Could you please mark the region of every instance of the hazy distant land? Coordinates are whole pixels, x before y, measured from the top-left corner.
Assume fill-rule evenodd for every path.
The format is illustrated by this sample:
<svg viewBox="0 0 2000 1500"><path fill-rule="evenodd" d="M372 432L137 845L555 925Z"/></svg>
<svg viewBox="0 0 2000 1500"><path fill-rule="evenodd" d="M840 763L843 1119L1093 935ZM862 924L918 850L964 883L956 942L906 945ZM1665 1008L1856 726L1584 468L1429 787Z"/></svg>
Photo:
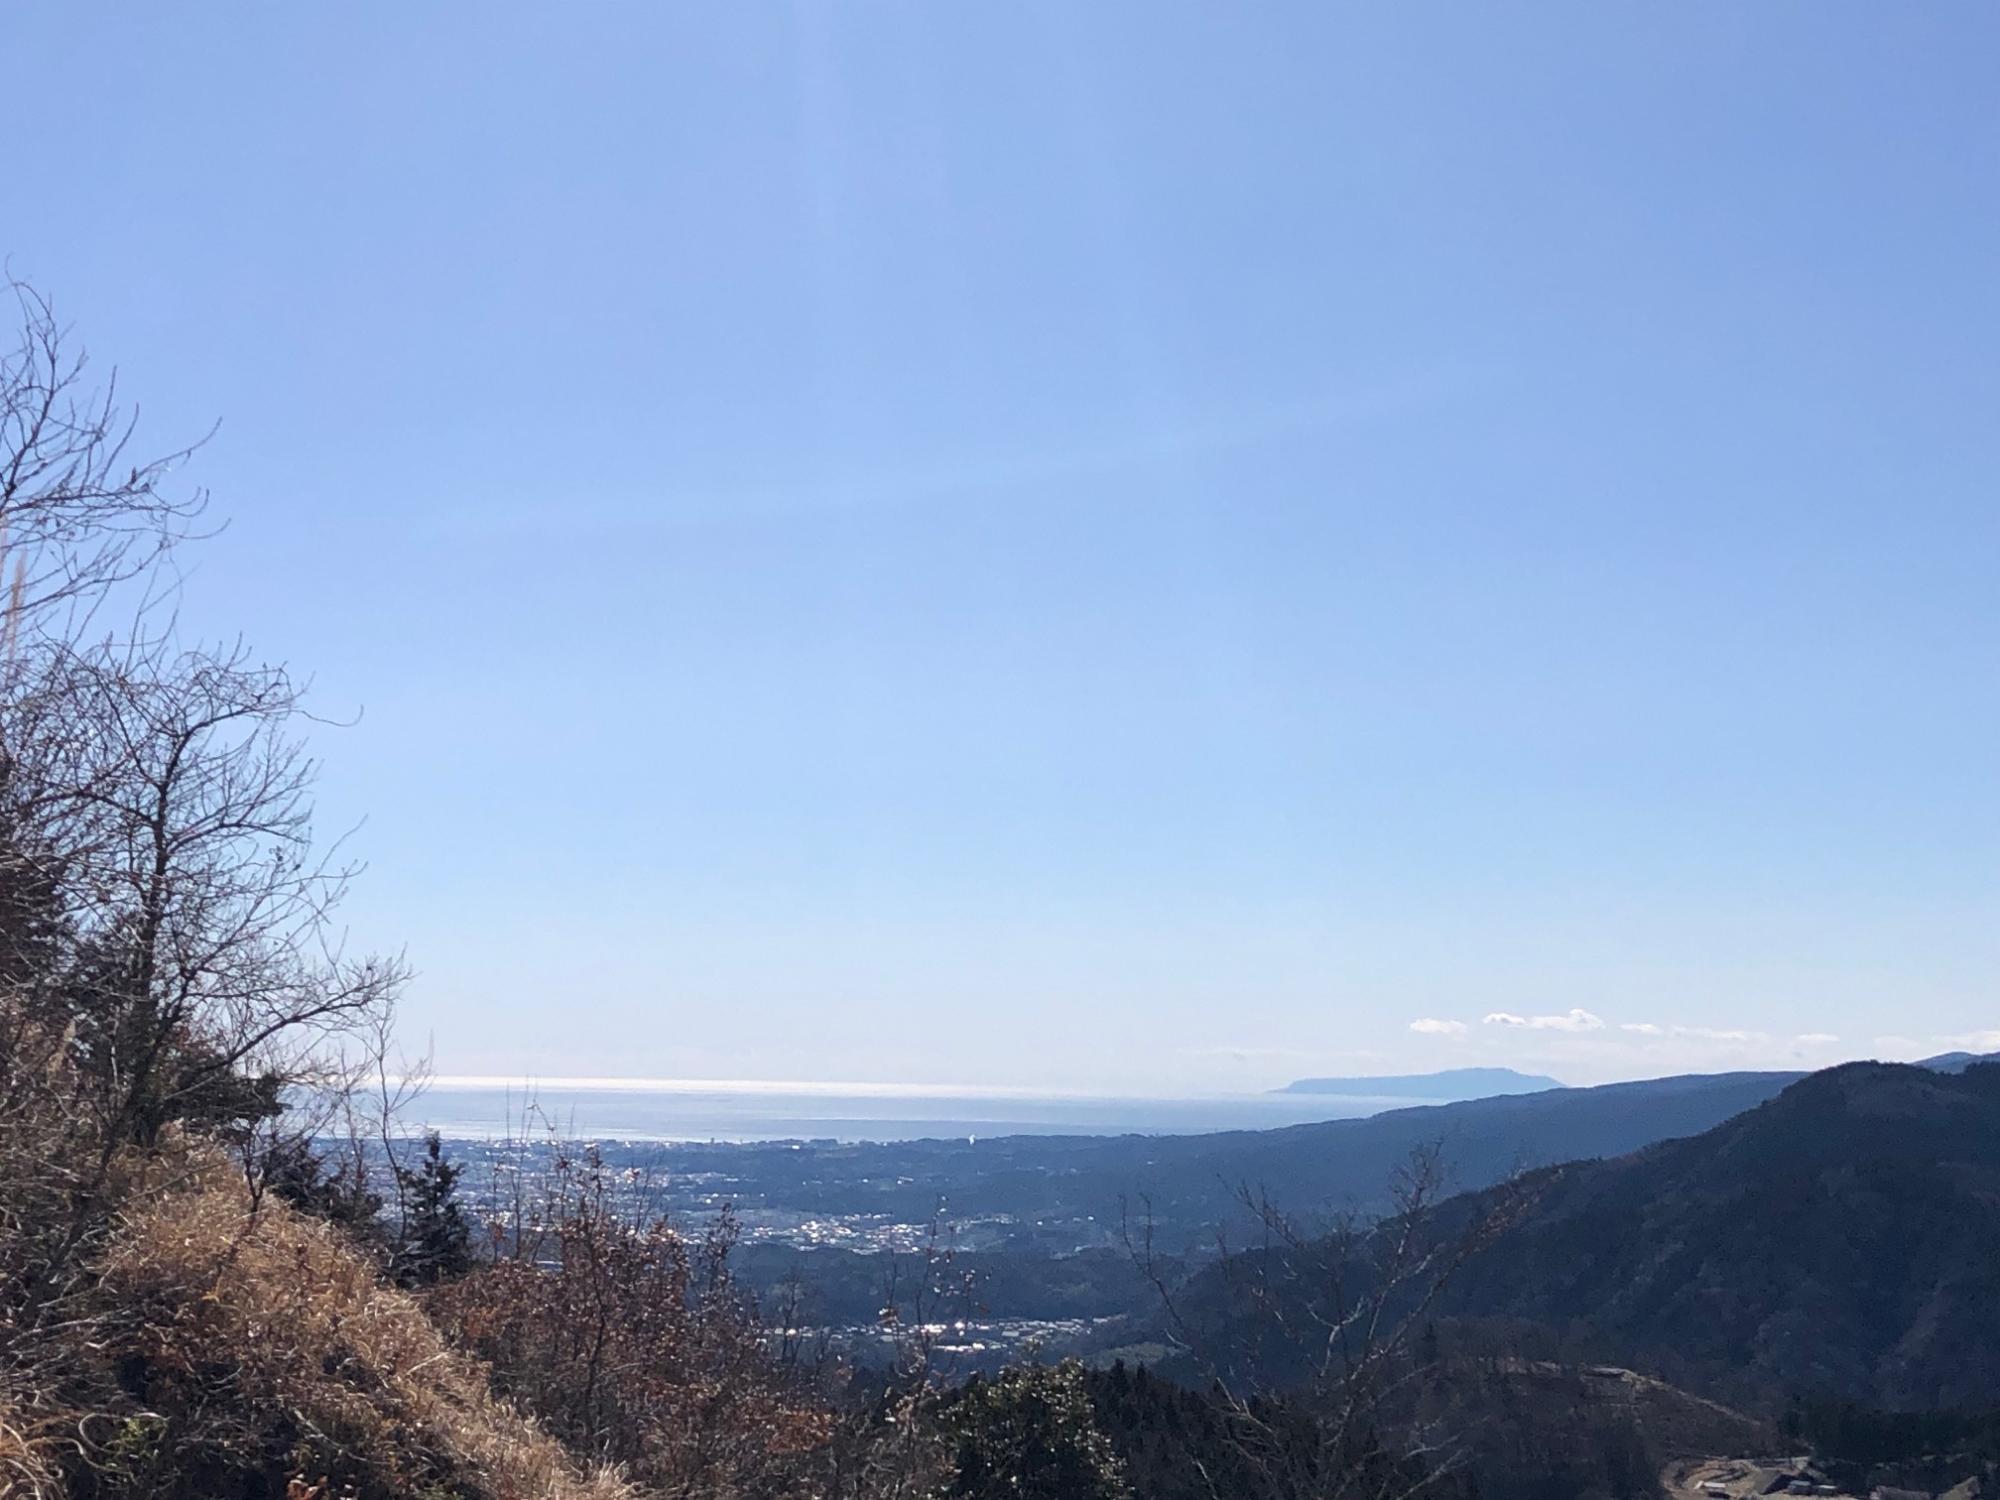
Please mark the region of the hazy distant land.
<svg viewBox="0 0 2000 1500"><path fill-rule="evenodd" d="M576 1134L622 1140L747 1142L811 1138L846 1142L984 1138L1001 1135L1118 1136L1199 1135L1222 1131L1262 1130L1375 1115L1386 1110L1562 1088L1556 1080L1501 1068L1467 1068L1420 1075L1301 1080L1263 1093L1156 1097L1071 1095L1014 1089L954 1089L940 1086L560 1078L518 1081L442 1078L425 1093L417 1115L448 1138L491 1139L520 1132L524 1112Z"/></svg>
<svg viewBox="0 0 2000 1500"><path fill-rule="evenodd" d="M1174 1136L1272 1128L1363 1117L1417 1102L1447 1102L1457 1095L1415 1096L1384 1091L1347 1094L1278 1090L1258 1094L1173 1097L1099 1097L1007 1091L846 1087L714 1085L698 1082L633 1080L617 1088L579 1080L532 1080L508 1084L452 1081L427 1089L411 1117L453 1139L493 1139L555 1125L564 1133L631 1141L745 1142L814 1139L848 1142L986 1138L997 1136Z"/></svg>
<svg viewBox="0 0 2000 1500"><path fill-rule="evenodd" d="M1505 1067L1480 1068L1472 1067L1417 1074L1368 1077L1312 1078L1297 1080L1274 1092L1284 1094L1364 1096L1430 1102L1455 1102L1495 1096L1533 1093L1567 1086L1548 1076L1527 1074Z"/></svg>

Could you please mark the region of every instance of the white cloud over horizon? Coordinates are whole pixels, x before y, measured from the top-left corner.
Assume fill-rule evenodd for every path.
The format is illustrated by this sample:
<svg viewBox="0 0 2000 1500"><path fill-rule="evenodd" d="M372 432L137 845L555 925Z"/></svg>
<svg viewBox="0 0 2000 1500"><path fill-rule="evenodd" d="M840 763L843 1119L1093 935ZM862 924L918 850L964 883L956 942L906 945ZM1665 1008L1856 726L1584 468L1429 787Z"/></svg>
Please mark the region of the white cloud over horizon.
<svg viewBox="0 0 2000 1500"><path fill-rule="evenodd" d="M1427 1039L1433 1055L1546 1071L1576 1083L1743 1069L1812 1070L1866 1058L1909 1063L1944 1051L2000 1052L2000 1027L1914 1036L1890 1035L1854 1038L1830 1030L1702 1024L1653 1018L1626 1020L1578 1006L1544 1013L1497 1009L1473 1016L1422 1015L1403 1023L1407 1035Z"/></svg>
<svg viewBox="0 0 2000 1500"><path fill-rule="evenodd" d="M1987 1052L2000 1051L2000 1029L1988 1029L1937 1038L1953 1050L1963 1050L1975 1052Z"/></svg>
<svg viewBox="0 0 2000 1500"><path fill-rule="evenodd" d="M1420 1035L1462 1037L1468 1033L1470 1027L1464 1022L1460 1021L1425 1017L1414 1020L1409 1024L1409 1030Z"/></svg>
<svg viewBox="0 0 2000 1500"><path fill-rule="evenodd" d="M1648 1022L1622 1023L1620 1029L1625 1032L1649 1038L1678 1038L1722 1042L1754 1042L1772 1040L1767 1033L1736 1029L1723 1029L1675 1024L1665 1026Z"/></svg>
<svg viewBox="0 0 2000 1500"><path fill-rule="evenodd" d="M1522 1029L1579 1032L1602 1030L1606 1024L1602 1018L1582 1008L1574 1008L1562 1014L1527 1016L1506 1012L1491 1012L1483 1018L1483 1024Z"/></svg>

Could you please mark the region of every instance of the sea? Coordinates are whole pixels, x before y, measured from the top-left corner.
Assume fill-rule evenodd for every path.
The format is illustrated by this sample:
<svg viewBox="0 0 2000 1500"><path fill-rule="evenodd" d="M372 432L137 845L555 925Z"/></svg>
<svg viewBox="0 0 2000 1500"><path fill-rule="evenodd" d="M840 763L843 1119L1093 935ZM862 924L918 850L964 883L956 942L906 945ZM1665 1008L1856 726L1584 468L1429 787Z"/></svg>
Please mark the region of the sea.
<svg viewBox="0 0 2000 1500"><path fill-rule="evenodd" d="M568 1138L688 1142L833 1141L851 1143L1030 1135L1192 1134L1270 1128L1368 1115L1436 1100L1348 1095L1251 1094L1178 1097L1104 1097L1007 1091L959 1091L900 1086L577 1080L519 1081L440 1079L429 1086L403 1115L412 1128L434 1129L452 1140L542 1136L552 1128Z"/></svg>

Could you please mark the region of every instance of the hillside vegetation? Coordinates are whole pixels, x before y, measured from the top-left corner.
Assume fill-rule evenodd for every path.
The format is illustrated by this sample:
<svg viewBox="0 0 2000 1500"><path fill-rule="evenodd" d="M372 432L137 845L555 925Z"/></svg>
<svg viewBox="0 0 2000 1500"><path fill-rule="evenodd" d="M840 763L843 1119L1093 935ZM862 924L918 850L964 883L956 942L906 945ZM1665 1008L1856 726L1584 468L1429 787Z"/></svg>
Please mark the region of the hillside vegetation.
<svg viewBox="0 0 2000 1500"><path fill-rule="evenodd" d="M121 1335L112 1348L127 1412L113 1439L113 1484L219 1495L330 1489L352 1495L542 1496L552 1500L619 1500L632 1492L607 1469L588 1467L492 1390L487 1366L448 1343L414 1296L391 1285L339 1228L276 1203L253 1204L240 1176L219 1161L129 1213L105 1255L98 1292L108 1324Z"/></svg>

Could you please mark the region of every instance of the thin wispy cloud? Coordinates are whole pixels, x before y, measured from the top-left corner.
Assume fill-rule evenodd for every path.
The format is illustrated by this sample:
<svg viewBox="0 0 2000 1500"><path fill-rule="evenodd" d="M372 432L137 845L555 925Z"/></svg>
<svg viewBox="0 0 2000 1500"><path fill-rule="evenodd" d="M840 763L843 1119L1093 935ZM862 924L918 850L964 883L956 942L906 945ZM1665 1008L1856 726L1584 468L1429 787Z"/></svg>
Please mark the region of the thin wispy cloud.
<svg viewBox="0 0 2000 1500"><path fill-rule="evenodd" d="M1582 1008L1574 1008L1565 1013L1548 1015L1524 1016L1507 1012L1492 1012L1483 1018L1482 1024L1542 1031L1583 1032L1601 1030L1607 1025L1602 1018Z"/></svg>
<svg viewBox="0 0 2000 1500"><path fill-rule="evenodd" d="M1664 1025L1648 1022L1622 1023L1620 1030L1631 1034L1653 1039L1669 1038L1718 1042L1754 1042L1772 1040L1766 1032L1674 1024ZM1829 1041L1838 1039L1827 1037Z"/></svg>
<svg viewBox="0 0 2000 1500"><path fill-rule="evenodd" d="M763 483L724 484L685 479L620 495L565 496L565 524L574 532L651 533L725 517L806 515L926 505L1036 485L1125 474L1184 463L1192 458L1238 452L1305 433L1356 430L1452 401L1497 378L1491 366L1458 361L1381 376L1358 377L1317 389L1243 405L1177 414L1171 422L1108 430L1094 440L1056 441L1027 432L992 448L941 453L913 464L906 454L886 454L830 478L816 470L772 477ZM441 535L540 533L547 519L538 502L511 506L484 505L433 509L418 520Z"/></svg>

